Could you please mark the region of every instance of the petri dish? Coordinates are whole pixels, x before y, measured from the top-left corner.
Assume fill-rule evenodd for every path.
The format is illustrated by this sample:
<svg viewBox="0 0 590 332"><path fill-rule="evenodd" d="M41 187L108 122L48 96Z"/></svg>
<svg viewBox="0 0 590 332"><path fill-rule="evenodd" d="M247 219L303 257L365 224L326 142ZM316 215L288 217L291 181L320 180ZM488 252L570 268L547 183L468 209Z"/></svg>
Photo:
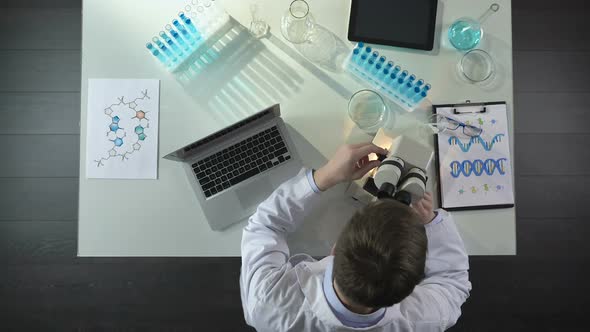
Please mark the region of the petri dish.
<svg viewBox="0 0 590 332"><path fill-rule="evenodd" d="M460 60L458 64L458 70L461 77L462 77L471 83L482 83L488 81L494 76L495 70L495 65L490 55L486 52L480 49L475 49L465 53Z"/></svg>
<svg viewBox="0 0 590 332"><path fill-rule="evenodd" d="M377 93L371 90L361 90L352 95L349 101L348 108L349 118L362 130L371 134L376 133L381 126L387 121L388 109L382 97Z"/></svg>

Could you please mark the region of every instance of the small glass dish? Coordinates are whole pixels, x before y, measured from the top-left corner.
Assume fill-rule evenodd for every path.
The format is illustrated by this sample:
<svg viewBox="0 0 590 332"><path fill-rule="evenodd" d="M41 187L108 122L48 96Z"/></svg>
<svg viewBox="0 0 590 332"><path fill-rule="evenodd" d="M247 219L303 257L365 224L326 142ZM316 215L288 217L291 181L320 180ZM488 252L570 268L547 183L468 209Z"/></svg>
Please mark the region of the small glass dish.
<svg viewBox="0 0 590 332"><path fill-rule="evenodd" d="M489 81L494 77L495 71L495 65L493 60L488 53L480 49L474 49L465 53L459 61L457 66L459 74L461 77L471 83L480 84Z"/></svg>
<svg viewBox="0 0 590 332"><path fill-rule="evenodd" d="M389 117L389 110L382 97L377 93L371 90L361 90L352 95L349 101L348 108L348 114L352 121L362 130L369 134L375 134L380 128L384 126Z"/></svg>

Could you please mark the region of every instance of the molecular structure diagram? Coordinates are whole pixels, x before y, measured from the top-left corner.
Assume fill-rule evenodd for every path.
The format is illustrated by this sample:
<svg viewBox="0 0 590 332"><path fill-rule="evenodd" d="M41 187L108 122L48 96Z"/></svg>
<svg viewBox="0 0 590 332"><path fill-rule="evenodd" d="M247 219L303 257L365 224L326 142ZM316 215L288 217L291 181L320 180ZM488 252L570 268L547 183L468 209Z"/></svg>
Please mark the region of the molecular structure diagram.
<svg viewBox="0 0 590 332"><path fill-rule="evenodd" d="M149 99L148 90L143 90L140 97L136 98L126 103L123 96L117 97L118 103L110 105L104 109L104 113L110 120L106 134L107 139L112 143L112 148L108 150L106 156L100 158L95 161L98 167L104 166L106 161L112 158L120 157L122 162L128 159L130 155L140 150L142 146L142 142L146 140L147 136L145 131L149 126L149 118L146 116L148 112L144 110L140 105L142 100ZM133 138L127 136L127 129L132 129L126 126L122 128L122 121L126 122L130 122L134 134ZM133 143L125 145L125 141Z"/></svg>

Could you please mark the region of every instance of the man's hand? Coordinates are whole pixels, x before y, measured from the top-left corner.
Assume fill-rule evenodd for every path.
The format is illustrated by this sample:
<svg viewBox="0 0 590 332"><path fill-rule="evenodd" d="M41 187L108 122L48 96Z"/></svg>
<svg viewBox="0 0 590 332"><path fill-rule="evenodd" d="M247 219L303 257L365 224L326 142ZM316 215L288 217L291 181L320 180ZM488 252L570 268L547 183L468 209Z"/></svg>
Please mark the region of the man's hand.
<svg viewBox="0 0 590 332"><path fill-rule="evenodd" d="M330 161L314 173L314 179L319 189L323 191L341 182L355 180L359 179L372 169L380 165L380 161L376 160L370 161L368 155L372 153L381 154L387 154L387 150L379 147L371 143L360 143L362 144L344 145L340 147Z"/></svg>
<svg viewBox="0 0 590 332"><path fill-rule="evenodd" d="M412 207L416 212L419 216L423 224L425 225L431 222L436 216L433 210L433 201L431 192L426 192L424 197L419 201L412 205Z"/></svg>

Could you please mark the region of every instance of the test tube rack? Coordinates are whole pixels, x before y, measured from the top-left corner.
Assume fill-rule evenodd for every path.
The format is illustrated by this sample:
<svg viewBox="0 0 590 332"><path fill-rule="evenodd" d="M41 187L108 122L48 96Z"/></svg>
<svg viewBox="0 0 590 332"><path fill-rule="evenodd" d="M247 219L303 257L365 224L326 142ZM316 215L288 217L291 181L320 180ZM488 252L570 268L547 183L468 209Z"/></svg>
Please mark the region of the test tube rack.
<svg viewBox="0 0 590 332"><path fill-rule="evenodd" d="M359 42L348 57L344 63L345 70L362 81L380 92L386 97L398 105L403 109L410 112L417 108L426 98L431 86L422 79L416 79L416 75L411 74L392 61L388 61L386 57L381 55L370 46L363 43Z"/></svg>
<svg viewBox="0 0 590 332"><path fill-rule="evenodd" d="M169 24L146 44L147 51L172 73L181 73L190 71L199 72L214 62L218 57L215 46L221 36L231 28L229 25L230 17L216 0L192 0L191 4L187 4Z"/></svg>

